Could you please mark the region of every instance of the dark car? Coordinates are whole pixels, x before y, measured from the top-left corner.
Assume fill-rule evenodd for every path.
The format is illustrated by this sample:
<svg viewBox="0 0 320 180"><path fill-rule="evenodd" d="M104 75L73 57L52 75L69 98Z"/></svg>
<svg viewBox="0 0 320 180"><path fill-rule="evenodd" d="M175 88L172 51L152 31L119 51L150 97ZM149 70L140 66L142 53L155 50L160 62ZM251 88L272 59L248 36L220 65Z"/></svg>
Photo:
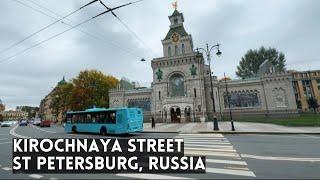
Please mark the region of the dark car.
<svg viewBox="0 0 320 180"><path fill-rule="evenodd" d="M42 120L40 124L40 127L50 127L51 125L51 121L49 120Z"/></svg>
<svg viewBox="0 0 320 180"><path fill-rule="evenodd" d="M27 126L28 124L29 123L25 120L22 120L19 122L19 126Z"/></svg>

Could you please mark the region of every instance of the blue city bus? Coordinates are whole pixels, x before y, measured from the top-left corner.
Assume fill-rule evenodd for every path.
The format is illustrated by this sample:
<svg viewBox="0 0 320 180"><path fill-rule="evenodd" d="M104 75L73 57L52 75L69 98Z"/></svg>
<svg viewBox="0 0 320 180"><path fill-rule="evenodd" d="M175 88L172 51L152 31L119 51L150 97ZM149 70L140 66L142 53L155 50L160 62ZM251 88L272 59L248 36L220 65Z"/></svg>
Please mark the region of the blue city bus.
<svg viewBox="0 0 320 180"><path fill-rule="evenodd" d="M88 109L84 111L70 112L66 112L65 127L65 131L68 133L75 133L79 132L88 133L98 133L102 135L111 134L125 134L139 132L143 132L143 113L142 109L136 108L114 108L110 109L102 108L91 108L93 109Z"/></svg>

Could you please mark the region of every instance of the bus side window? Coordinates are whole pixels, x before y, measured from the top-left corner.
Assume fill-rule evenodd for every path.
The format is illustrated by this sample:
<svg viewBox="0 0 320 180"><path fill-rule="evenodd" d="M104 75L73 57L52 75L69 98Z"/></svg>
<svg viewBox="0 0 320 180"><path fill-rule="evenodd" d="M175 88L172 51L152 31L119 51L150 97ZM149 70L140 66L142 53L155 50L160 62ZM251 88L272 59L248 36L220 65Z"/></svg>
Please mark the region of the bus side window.
<svg viewBox="0 0 320 180"><path fill-rule="evenodd" d="M77 123L77 119L78 115L73 115L72 118L72 123Z"/></svg>
<svg viewBox="0 0 320 180"><path fill-rule="evenodd" d="M114 124L116 123L116 114L117 113L113 112L111 114L111 123Z"/></svg>
<svg viewBox="0 0 320 180"><path fill-rule="evenodd" d="M89 123L96 123L97 122L97 118L98 114L92 114L91 116L91 120L90 118Z"/></svg>

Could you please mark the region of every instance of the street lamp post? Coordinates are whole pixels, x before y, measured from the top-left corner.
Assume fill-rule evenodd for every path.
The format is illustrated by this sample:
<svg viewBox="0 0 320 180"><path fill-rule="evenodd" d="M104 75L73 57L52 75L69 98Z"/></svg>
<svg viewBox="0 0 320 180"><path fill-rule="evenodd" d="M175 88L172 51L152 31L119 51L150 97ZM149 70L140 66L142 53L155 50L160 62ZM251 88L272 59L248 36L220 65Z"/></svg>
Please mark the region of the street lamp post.
<svg viewBox="0 0 320 180"><path fill-rule="evenodd" d="M206 44L206 49L202 48L197 48L197 51L201 50L206 54L209 67L210 75L210 76L211 94L210 92L213 106L213 130L219 131L218 121L215 115L216 111L215 106L215 102L213 90L213 84L211 66L211 52L213 49L217 49L217 51L216 55L219 56L222 54L219 48L220 48L220 44L218 44L214 45L209 48L209 46L210 45Z"/></svg>
<svg viewBox="0 0 320 180"><path fill-rule="evenodd" d="M231 125L232 132L233 131L235 131L234 122L233 123L233 118L231 110L230 99L230 97L228 89L226 77L225 72L224 74L225 88L226 88L227 98L229 110Z"/></svg>

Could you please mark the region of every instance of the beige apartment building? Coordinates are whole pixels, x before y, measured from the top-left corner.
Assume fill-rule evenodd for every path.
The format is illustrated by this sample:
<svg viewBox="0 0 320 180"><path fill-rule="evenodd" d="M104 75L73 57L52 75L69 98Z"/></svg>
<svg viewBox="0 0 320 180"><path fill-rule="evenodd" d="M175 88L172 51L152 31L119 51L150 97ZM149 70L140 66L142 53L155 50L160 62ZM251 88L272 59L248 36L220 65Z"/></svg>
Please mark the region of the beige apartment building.
<svg viewBox="0 0 320 180"><path fill-rule="evenodd" d="M294 71L292 72L293 80L293 85L296 99L299 110L300 109L303 111L309 111L309 108L308 99L313 97L313 98L317 99L319 105L320 103L320 70L315 70L313 71L308 71L298 72Z"/></svg>

